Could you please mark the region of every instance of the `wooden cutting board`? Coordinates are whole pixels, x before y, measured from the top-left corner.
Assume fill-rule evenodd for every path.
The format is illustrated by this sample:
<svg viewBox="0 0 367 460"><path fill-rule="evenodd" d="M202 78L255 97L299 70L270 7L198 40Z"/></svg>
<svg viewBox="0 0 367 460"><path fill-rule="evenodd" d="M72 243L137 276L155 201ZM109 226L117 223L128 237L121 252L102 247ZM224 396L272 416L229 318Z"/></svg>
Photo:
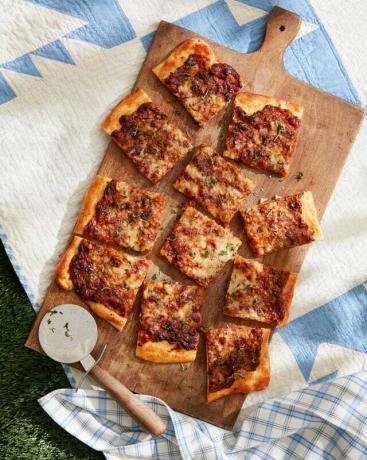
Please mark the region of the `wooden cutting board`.
<svg viewBox="0 0 367 460"><path fill-rule="evenodd" d="M296 37L301 22L298 16L277 7L270 14L263 46L252 54L242 54L209 41L220 61L231 64L240 74L245 84L243 90L283 98L303 105L305 109L299 141L289 176L284 180L248 170L248 176L256 182L255 194L247 201L249 205L257 203L260 197L290 194L304 190L312 190L320 219L324 211L359 128L364 114L362 109L310 86L288 75L283 66L283 55L287 46ZM120 333L107 323L98 319L99 339L96 351L104 344L108 343L108 350L100 365L134 391L157 396L177 410L230 430L245 399L245 395L236 395L208 404L206 400L206 363L203 337L197 359L184 370L177 364L168 365L145 362L136 358L134 353L137 333L138 300L132 317L124 330ZM185 40L194 36L192 32L172 24L162 21L157 31L152 45L137 79L135 86L143 88L161 108L167 114L192 138L195 144L206 143L222 151L224 128L230 110L220 114L203 129L199 129L182 107L166 90L150 70L168 56L171 50ZM179 209L185 198L173 189L171 184L188 162L188 157L157 185L153 186L139 174L130 161L122 155L117 146L111 142L100 167L98 173L165 193L170 199L170 206L164 218L163 228L157 244L148 258L158 267L161 273L178 281L186 279L179 272L157 257L157 251L178 216L173 210ZM231 265L227 264L220 276L207 290L204 314L204 325L216 325L226 323L247 323L221 315L226 284L230 275ZM41 351L37 335L39 322L50 307L62 303L82 304L79 298L73 293L63 291L53 282L49 288L42 308L34 324L26 345L34 350ZM278 267L296 271L300 269L307 247L288 249L263 258L265 262ZM251 256L238 218L230 224L235 234L243 239L240 255ZM301 170L305 177L298 182L294 176Z"/></svg>

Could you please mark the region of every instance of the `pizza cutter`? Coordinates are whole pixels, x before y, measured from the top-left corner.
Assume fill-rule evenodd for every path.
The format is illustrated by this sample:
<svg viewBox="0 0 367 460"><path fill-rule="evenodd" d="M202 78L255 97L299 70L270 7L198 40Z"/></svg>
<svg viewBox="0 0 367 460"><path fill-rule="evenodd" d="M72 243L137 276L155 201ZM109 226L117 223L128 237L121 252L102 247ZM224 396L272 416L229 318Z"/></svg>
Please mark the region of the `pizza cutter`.
<svg viewBox="0 0 367 460"><path fill-rule="evenodd" d="M101 357L96 361L90 354L96 345L98 334L97 325L93 317L86 309L74 304L63 304L54 307L45 314L39 326L39 340L44 353L56 361L67 364L80 362L87 374L91 374L131 415L139 423L154 436L159 436L165 431L166 426L159 416L140 400L120 382L97 364Z"/></svg>

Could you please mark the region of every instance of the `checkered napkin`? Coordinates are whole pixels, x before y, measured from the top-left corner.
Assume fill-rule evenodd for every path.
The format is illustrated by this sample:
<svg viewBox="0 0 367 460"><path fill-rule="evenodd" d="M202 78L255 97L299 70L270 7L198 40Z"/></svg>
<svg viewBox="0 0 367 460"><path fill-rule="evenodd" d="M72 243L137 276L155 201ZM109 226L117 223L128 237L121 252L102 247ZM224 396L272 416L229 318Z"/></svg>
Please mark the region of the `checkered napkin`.
<svg viewBox="0 0 367 460"><path fill-rule="evenodd" d="M55 391L40 399L39 403L55 422L92 448L103 452L108 460L124 458L165 459L257 459L267 460L296 459L361 459L367 457L367 371L313 385L285 396L264 402L248 408L237 423L234 432L228 432L190 417L175 412L159 399L142 395L138 396L163 418L167 425L167 431L156 439L142 431L138 426L105 391L64 389Z"/></svg>

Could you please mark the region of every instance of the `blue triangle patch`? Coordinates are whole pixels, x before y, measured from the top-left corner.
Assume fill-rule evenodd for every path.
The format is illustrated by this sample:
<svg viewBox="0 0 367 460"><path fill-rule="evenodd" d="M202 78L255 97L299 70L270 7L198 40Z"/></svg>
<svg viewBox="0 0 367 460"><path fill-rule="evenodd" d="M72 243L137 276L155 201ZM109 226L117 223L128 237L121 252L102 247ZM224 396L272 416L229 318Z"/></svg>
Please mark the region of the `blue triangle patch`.
<svg viewBox="0 0 367 460"><path fill-rule="evenodd" d="M0 65L0 68L6 69L12 71L29 75L38 77L42 77L39 71L32 61L31 57L28 55L24 55L14 60Z"/></svg>
<svg viewBox="0 0 367 460"><path fill-rule="evenodd" d="M57 40L44 46L36 50L31 52L32 55L38 56L49 59L59 61L64 63L69 64L75 65L75 63L68 51L60 40Z"/></svg>

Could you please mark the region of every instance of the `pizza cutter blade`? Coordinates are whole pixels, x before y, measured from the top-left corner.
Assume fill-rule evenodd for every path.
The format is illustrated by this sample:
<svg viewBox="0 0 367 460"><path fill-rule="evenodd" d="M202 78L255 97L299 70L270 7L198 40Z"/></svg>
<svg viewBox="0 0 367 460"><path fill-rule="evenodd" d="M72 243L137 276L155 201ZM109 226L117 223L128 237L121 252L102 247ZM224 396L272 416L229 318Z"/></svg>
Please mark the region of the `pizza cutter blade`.
<svg viewBox="0 0 367 460"><path fill-rule="evenodd" d="M39 340L42 348L46 355L56 361L67 364L80 362L86 372L91 374L132 416L136 420L148 431L155 436L161 435L165 431L166 426L159 416L140 400L120 382L99 366L91 355L92 351L96 344L98 336L97 325L92 315L85 309L77 305L69 304L62 304L54 307L45 314L39 326Z"/></svg>

